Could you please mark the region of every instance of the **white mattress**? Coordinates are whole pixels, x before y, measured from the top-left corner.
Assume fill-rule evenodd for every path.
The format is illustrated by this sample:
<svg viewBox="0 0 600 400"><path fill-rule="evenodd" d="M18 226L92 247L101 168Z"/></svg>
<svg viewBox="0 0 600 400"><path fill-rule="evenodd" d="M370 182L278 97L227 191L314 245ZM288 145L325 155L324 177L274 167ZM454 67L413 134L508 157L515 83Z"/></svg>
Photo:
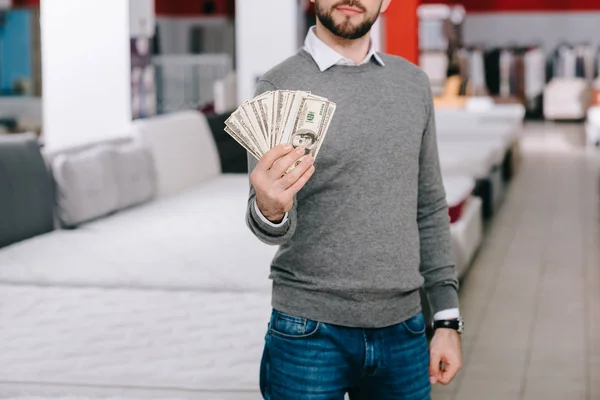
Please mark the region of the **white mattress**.
<svg viewBox="0 0 600 400"><path fill-rule="evenodd" d="M270 267L276 248L260 242L244 224L249 185L247 175L220 177L182 195L150 203L83 226L74 231L57 231L4 248L0 252L0 283L26 283L42 285L55 284L104 287L180 288L212 290L269 290L270 284L268 277ZM228 243L228 251L223 251L223 243Z"/></svg>
<svg viewBox="0 0 600 400"><path fill-rule="evenodd" d="M468 197L470 196L475 187L475 182L473 178L469 176L461 176L457 175L455 176L443 176L443 180L446 193L447 202L450 208L456 206L462 202Z"/></svg>
<svg viewBox="0 0 600 400"><path fill-rule="evenodd" d="M466 272L472 261L483 240L482 200L477 197L471 197L466 204L460 219L451 225L452 247L453 257L456 263L455 270L458 278L462 278Z"/></svg>
<svg viewBox="0 0 600 400"><path fill-rule="evenodd" d="M492 98L486 97L479 98L477 97L470 97L467 101L465 107L465 111L476 114L482 117L486 117L492 120L501 120L514 122L515 121L523 121L525 117L526 111L524 104L510 103L504 103L496 104Z"/></svg>
<svg viewBox="0 0 600 400"><path fill-rule="evenodd" d="M509 150L519 138L520 134L520 129L507 125L499 125L486 126L481 126L445 127L437 129L437 138L439 142L450 142L454 141L461 142L479 142L494 141L503 143L506 152Z"/></svg>
<svg viewBox="0 0 600 400"><path fill-rule="evenodd" d="M482 141L474 141L468 140L462 141L458 140L454 141L440 141L437 146L444 151L448 151L463 155L467 155L476 154L482 156L490 154L494 164L500 164L503 162L507 149L503 140L499 138L489 138L488 140Z"/></svg>
<svg viewBox="0 0 600 400"><path fill-rule="evenodd" d="M13 286L1 285L0 292L0 397L9 398L8 394L39 396L51 393L63 395L79 394L84 398L101 395L122 398L192 398L232 400L258 398L259 367L270 310L269 295L256 293L222 294L136 290Z"/></svg>
<svg viewBox="0 0 600 400"><path fill-rule="evenodd" d="M496 151L488 146L477 146L470 143L459 143L439 142L439 155L442 172L445 176L449 176L456 175L473 177L478 179L482 179L488 177L494 165L498 162Z"/></svg>
<svg viewBox="0 0 600 400"><path fill-rule="evenodd" d="M436 125L442 126L449 125L463 126L466 124L483 124L487 125L494 124L509 124L515 126L522 126L525 114L525 107L519 104L496 104L493 108L486 110L468 110L460 108L435 108Z"/></svg>
<svg viewBox="0 0 600 400"><path fill-rule="evenodd" d="M553 78L544 91L544 103L543 108L545 118L550 119L584 119L591 101L591 88L589 82L581 78Z"/></svg>

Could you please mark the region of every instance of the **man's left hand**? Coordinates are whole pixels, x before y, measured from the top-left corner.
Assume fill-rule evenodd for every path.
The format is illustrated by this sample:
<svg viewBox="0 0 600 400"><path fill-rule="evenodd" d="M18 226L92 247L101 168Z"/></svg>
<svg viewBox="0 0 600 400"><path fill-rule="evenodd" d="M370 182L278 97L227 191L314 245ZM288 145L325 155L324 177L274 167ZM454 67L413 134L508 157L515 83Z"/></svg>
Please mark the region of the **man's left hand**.
<svg viewBox="0 0 600 400"><path fill-rule="evenodd" d="M462 348L460 335L456 330L445 328L438 328L435 332L430 345L430 379L432 384L440 383L446 385L451 382L462 367Z"/></svg>

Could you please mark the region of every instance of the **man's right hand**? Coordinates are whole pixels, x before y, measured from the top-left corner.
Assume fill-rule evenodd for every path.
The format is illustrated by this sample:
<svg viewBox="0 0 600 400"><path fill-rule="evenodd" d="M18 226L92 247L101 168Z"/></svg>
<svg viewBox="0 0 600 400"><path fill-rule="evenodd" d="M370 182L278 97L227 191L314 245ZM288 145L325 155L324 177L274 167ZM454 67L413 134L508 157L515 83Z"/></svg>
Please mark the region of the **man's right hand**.
<svg viewBox="0 0 600 400"><path fill-rule="evenodd" d="M306 156L301 163L288 173L284 174L295 162L305 154L305 148L294 149L291 145L284 144L277 146L265 153L250 175L250 181L256 193L256 200L258 208L267 219L274 223L280 222L284 216L292 207L295 194L299 192L313 174L315 169L313 164L314 160L312 156Z"/></svg>

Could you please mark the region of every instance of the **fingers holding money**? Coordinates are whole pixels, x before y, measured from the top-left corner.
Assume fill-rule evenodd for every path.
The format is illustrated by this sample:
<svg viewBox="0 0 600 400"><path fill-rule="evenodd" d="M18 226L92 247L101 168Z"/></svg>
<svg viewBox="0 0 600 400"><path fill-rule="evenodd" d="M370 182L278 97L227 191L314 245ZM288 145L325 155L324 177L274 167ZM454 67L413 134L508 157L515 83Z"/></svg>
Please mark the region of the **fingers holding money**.
<svg viewBox="0 0 600 400"><path fill-rule="evenodd" d="M314 171L314 164L313 166L314 158L311 156L305 156L297 165L295 161L290 165L286 163L281 163L288 166L287 170L290 172L288 172L280 178L278 182L284 190L287 190L298 183L301 179L307 178L304 182L299 185L298 190L295 191L294 194L301 189L308 180ZM312 169L313 171L307 176L305 176L307 172ZM295 168L288 170L292 167Z"/></svg>
<svg viewBox="0 0 600 400"><path fill-rule="evenodd" d="M256 170L267 173L272 180L277 180L298 164L301 161L305 158L305 154L306 152L304 148L298 148L294 149L290 144L281 144L266 152L260 159L255 168Z"/></svg>
<svg viewBox="0 0 600 400"><path fill-rule="evenodd" d="M293 168L298 161L305 155L305 149L301 147L298 148L277 160L275 162L271 168L270 172L271 176L275 179L279 179Z"/></svg>
<svg viewBox="0 0 600 400"><path fill-rule="evenodd" d="M265 153L257 164L256 168L262 171L268 171L272 169L274 165L280 158L285 156L289 154L293 149L292 145L286 144L281 144L276 146L270 150Z"/></svg>
<svg viewBox="0 0 600 400"><path fill-rule="evenodd" d="M292 197L296 194L302 189L315 172L315 166L311 165L302 174L288 189L284 192L288 194ZM298 169L297 167L294 171Z"/></svg>
<svg viewBox="0 0 600 400"><path fill-rule="evenodd" d="M257 205L264 216L272 222L281 220L285 212L289 211L293 204L294 195L303 187L314 172L313 162L315 157L305 154L305 150L301 148L297 151L290 151L289 146L281 145L274 148L264 155L250 174L250 181L255 190Z"/></svg>

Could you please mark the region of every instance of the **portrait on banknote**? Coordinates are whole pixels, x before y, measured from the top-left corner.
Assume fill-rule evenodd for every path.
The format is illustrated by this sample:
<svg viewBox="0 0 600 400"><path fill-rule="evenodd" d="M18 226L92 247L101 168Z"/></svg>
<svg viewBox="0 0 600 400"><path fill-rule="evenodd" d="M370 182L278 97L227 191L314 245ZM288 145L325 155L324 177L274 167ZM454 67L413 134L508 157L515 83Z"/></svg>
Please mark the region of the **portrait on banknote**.
<svg viewBox="0 0 600 400"><path fill-rule="evenodd" d="M292 134L291 143L294 148L303 147L305 148L305 155L314 155L317 145L318 141L318 137L317 133L309 129L302 129L297 131Z"/></svg>

